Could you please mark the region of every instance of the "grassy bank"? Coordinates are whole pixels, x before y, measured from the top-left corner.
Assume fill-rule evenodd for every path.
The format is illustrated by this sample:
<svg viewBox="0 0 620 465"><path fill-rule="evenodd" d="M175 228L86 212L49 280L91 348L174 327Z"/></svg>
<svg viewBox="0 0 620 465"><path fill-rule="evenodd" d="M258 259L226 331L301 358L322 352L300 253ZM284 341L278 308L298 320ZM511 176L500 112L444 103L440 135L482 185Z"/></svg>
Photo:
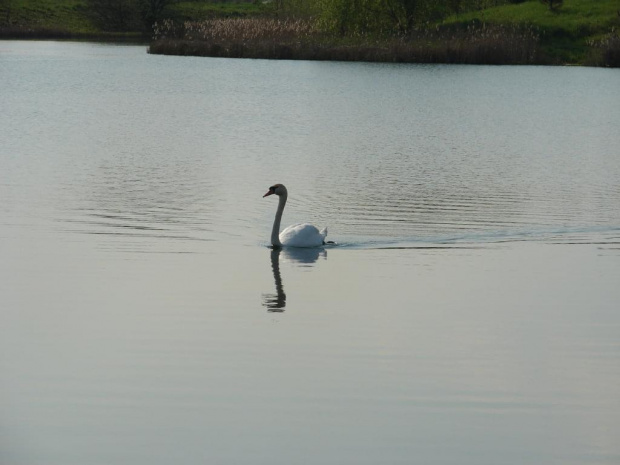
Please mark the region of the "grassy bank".
<svg viewBox="0 0 620 465"><path fill-rule="evenodd" d="M141 38L147 40L151 38L151 30L144 30L143 25L134 20L124 28L108 28L97 20L87 0L0 0L0 39L69 39L73 38L94 39L113 39L120 40ZM166 17L172 18L176 21L199 20L216 17L241 17L249 15L257 15L262 13L260 4L249 2L228 1L218 2L188 1L171 3L164 12Z"/></svg>
<svg viewBox="0 0 620 465"><path fill-rule="evenodd" d="M553 11L537 0L530 0L515 4L510 3L460 14L427 24L404 35L329 34L316 30L311 19L297 20L304 23L304 33L288 30L284 19L277 25L272 2L238 2L182 1L170 4L163 13L173 21L160 21L150 46L150 53L214 56L329 60L361 60L365 61L521 64L572 64L620 67L620 0L565 0L561 7ZM123 29L108 30L97 22L87 0L0 0L0 38L151 39L152 33L135 21ZM263 30L257 35L249 35L250 31Z"/></svg>
<svg viewBox="0 0 620 465"><path fill-rule="evenodd" d="M620 31L620 0L565 0L562 6L555 11L551 11L547 6L538 1L529 1L517 4L509 4L468 13L448 18L442 22L442 27L466 27L473 22L484 23L491 25L520 25L527 24L540 31L540 42L541 52L550 61L557 64L602 64L603 53L618 53L617 44L618 31Z"/></svg>
<svg viewBox="0 0 620 465"><path fill-rule="evenodd" d="M215 18L224 17L242 17L262 15L265 14L267 9L263 3L245 1L202 2L204 1L186 1L171 5L170 9L171 17L181 21L198 21Z"/></svg>
<svg viewBox="0 0 620 465"><path fill-rule="evenodd" d="M56 36L64 36L102 33L92 23L86 15L84 0L64 0L60 1L50 0L11 0L0 3L0 33L3 37Z"/></svg>
<svg viewBox="0 0 620 465"><path fill-rule="evenodd" d="M400 36L354 35L329 35L314 29L310 20L302 26L298 22L295 28L304 30L303 34L289 31L284 20L277 24L266 18L250 21L229 19L222 23L210 20L161 25L150 47L150 53L230 57L401 62L505 64L567 64L620 67L620 0L565 0L561 7L553 11L537 0L515 4L506 4L453 16Z"/></svg>

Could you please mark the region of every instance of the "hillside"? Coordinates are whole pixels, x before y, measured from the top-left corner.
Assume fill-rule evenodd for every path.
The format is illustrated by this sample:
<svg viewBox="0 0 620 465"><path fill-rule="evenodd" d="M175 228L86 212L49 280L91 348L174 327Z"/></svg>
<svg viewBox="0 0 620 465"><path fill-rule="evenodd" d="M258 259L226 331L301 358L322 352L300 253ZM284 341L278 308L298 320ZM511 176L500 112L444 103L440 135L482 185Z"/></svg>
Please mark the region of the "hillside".
<svg viewBox="0 0 620 465"><path fill-rule="evenodd" d="M529 1L517 4L510 4L450 17L441 23L445 26L459 25L464 27L474 21L489 24L499 24L530 25L536 28L540 32L543 51L549 56L561 63L582 63L592 58L588 55L593 51L591 45L615 33L620 30L620 0L565 0L562 6L553 11L539 1Z"/></svg>
<svg viewBox="0 0 620 465"><path fill-rule="evenodd" d="M44 38L67 37L105 37L114 38L137 37L150 37L152 31L138 19L129 17L133 12L126 12L127 21L122 22L109 18L104 19L94 11L90 0L0 0L0 37L9 38L18 38L39 37ZM186 2L175 2L168 5L162 13L166 17L170 17L176 20L199 20L211 17L256 15L261 11L256 3L244 1L205 2L201 1L188 1ZM120 16L121 12L115 13Z"/></svg>

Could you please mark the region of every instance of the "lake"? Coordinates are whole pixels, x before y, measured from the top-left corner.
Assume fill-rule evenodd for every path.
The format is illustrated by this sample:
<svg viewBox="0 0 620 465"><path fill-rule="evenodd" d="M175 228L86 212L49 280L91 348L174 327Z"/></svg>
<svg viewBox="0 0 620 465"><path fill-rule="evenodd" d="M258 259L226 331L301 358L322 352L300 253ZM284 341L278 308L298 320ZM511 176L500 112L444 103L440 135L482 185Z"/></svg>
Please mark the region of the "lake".
<svg viewBox="0 0 620 465"><path fill-rule="evenodd" d="M86 43L0 41L0 462L7 465L308 464L618 464L620 458L620 71L596 68L458 66L215 59L147 55L145 47ZM284 183L290 191L282 226L305 221L329 228L330 245L313 249L270 249L269 239L277 204L276 196L262 197L274 183Z"/></svg>

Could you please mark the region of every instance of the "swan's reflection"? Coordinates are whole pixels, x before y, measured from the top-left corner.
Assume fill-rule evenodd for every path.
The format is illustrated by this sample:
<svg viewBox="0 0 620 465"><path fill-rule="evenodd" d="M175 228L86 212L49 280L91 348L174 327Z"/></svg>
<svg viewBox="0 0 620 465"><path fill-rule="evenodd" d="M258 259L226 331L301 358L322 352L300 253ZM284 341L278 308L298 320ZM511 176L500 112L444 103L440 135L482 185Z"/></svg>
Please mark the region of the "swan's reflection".
<svg viewBox="0 0 620 465"><path fill-rule="evenodd" d="M276 293L263 294L263 306L267 307L269 312L284 312L286 305L286 294L285 294L280 271L280 253L284 258L301 266L311 266L321 257L327 259L327 252L322 248L273 248L270 253L271 265L275 283Z"/></svg>
<svg viewBox="0 0 620 465"><path fill-rule="evenodd" d="M283 258L300 266L305 266L314 264L319 258L327 258L327 253L326 249L322 247L304 248L289 247L281 250L283 250Z"/></svg>
<svg viewBox="0 0 620 465"><path fill-rule="evenodd" d="M271 251L271 266L274 277L276 290L276 294L263 294L263 305L266 306L269 312L283 312L286 305L286 295L284 291L281 276L279 265L279 256L281 252L282 248L273 248Z"/></svg>

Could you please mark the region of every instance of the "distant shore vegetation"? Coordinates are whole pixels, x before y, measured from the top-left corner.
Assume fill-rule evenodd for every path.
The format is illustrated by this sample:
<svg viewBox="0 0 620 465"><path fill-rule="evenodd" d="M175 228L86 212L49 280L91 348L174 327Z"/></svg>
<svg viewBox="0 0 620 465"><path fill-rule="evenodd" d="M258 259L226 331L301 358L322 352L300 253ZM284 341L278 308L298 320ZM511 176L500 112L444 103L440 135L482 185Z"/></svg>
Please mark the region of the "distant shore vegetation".
<svg viewBox="0 0 620 465"><path fill-rule="evenodd" d="M463 29L446 30L430 29L414 29L405 34L363 34L338 35L322 29L315 22L301 19L278 19L260 18L234 19L226 18L194 22L176 23L165 21L156 25L154 38L149 47L149 53L180 55L246 58L321 60L417 63L521 64L534 64L540 62L539 34L534 28L505 25L476 25Z"/></svg>
<svg viewBox="0 0 620 465"><path fill-rule="evenodd" d="M224 57L436 63L525 64L573 64L614 67L620 66L620 0L269 0L213 2L209 1L145 0L0 0L0 38L61 38L128 39L149 41L149 53Z"/></svg>

